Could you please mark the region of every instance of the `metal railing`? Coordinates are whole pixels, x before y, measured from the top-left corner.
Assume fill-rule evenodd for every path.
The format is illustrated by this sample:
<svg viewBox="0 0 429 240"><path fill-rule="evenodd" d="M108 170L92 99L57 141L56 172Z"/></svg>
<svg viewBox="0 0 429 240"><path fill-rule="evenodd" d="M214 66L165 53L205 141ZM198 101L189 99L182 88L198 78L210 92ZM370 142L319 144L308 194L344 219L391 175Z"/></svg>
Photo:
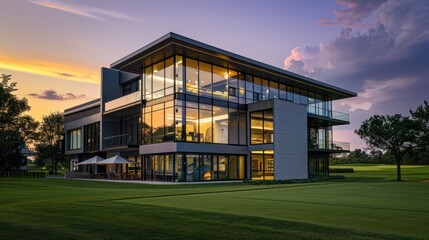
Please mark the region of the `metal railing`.
<svg viewBox="0 0 429 240"><path fill-rule="evenodd" d="M348 142L331 141L327 142L321 141L311 144L309 144L309 148L312 149L330 150L343 151L350 151L350 143Z"/></svg>
<svg viewBox="0 0 429 240"><path fill-rule="evenodd" d="M307 112L314 115L319 116L325 117L337 120L348 122L350 121L350 118L349 114L341 112L329 110L327 109L318 109L310 107L307 107Z"/></svg>
<svg viewBox="0 0 429 240"><path fill-rule="evenodd" d="M126 106L133 103L139 102L141 99L141 92L139 91L137 91L132 93L121 97L110 101L105 103L105 110L106 112L109 111Z"/></svg>
<svg viewBox="0 0 429 240"><path fill-rule="evenodd" d="M120 134L122 135L118 135L106 137L103 140L103 148L107 148L123 146L138 145L139 145L139 135L137 134Z"/></svg>

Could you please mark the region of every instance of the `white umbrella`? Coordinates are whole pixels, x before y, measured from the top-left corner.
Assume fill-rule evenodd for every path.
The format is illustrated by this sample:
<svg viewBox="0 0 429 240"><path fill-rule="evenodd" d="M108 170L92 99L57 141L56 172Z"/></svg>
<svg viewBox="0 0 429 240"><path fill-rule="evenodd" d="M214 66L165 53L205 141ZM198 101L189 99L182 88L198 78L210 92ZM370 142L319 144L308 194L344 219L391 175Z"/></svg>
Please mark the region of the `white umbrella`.
<svg viewBox="0 0 429 240"><path fill-rule="evenodd" d="M96 164L101 161L106 160L103 158L98 156L94 156L96 157L93 157L89 159L79 163L76 165L89 165Z"/></svg>
<svg viewBox="0 0 429 240"><path fill-rule="evenodd" d="M95 163L99 165L110 164L138 164L138 162L131 161L122 157L118 155L113 156L115 157L108 158L102 161Z"/></svg>

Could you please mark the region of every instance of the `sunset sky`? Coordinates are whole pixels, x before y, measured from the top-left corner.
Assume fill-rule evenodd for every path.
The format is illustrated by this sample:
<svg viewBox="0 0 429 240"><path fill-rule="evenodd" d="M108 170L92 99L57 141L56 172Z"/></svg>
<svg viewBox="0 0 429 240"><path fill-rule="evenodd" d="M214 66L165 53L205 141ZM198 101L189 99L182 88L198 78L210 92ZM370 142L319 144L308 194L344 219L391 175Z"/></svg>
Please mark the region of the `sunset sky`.
<svg viewBox="0 0 429 240"><path fill-rule="evenodd" d="M301 0L218 0L214 1L192 0L175 1L117 0L0 0L0 74L10 74L18 84L18 96L27 98L32 109L30 114L38 119L52 111L62 111L66 108L100 97L100 69L169 32L174 32L211 45L281 68L356 92L359 97L334 103L334 110L349 113L351 117L351 125L334 128L334 140L351 142L352 149L363 147L363 143L353 132L362 121L375 114L389 114L400 113L408 115L408 111L429 98L429 0L354 1L348 0L327 1Z"/></svg>

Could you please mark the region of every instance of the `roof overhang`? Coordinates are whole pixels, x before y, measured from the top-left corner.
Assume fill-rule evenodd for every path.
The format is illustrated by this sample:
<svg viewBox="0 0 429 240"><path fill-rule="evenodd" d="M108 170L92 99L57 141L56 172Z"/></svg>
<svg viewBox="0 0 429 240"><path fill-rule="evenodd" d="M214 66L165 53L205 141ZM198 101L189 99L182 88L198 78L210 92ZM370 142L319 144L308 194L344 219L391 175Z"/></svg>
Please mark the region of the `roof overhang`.
<svg viewBox="0 0 429 240"><path fill-rule="evenodd" d="M227 67L263 78L272 80L302 89L316 92L328 96L332 97L333 100L357 96L356 93L325 83L279 68L236 54L200 42L174 33L169 33L138 50L111 64L111 68L134 73L141 74L142 68L174 55L179 54L217 65Z"/></svg>

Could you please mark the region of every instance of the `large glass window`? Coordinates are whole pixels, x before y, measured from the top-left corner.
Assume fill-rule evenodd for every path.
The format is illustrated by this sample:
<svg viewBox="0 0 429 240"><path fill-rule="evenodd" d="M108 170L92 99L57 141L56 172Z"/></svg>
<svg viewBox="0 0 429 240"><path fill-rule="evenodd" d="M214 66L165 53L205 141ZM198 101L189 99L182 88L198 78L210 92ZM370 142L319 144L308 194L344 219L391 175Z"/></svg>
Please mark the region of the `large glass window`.
<svg viewBox="0 0 429 240"><path fill-rule="evenodd" d="M92 124L86 125L84 127L84 150L85 152L90 151L99 151L100 149L100 124L101 123L97 122Z"/></svg>
<svg viewBox="0 0 429 240"><path fill-rule="evenodd" d="M68 150L72 150L81 149L82 146L81 133L82 130L79 128L80 129L69 130L68 133Z"/></svg>
<svg viewBox="0 0 429 240"><path fill-rule="evenodd" d="M272 108L268 110L252 112L251 115L251 144L260 144L273 143L274 138L273 123L273 113Z"/></svg>
<svg viewBox="0 0 429 240"><path fill-rule="evenodd" d="M174 114L175 109L173 105L173 101L169 101L167 102L147 107L144 109L144 113L142 118L143 138L143 144L157 143L161 142L170 141L174 141L174 127L175 123Z"/></svg>
<svg viewBox="0 0 429 240"><path fill-rule="evenodd" d="M252 174L251 179L254 180L273 180L274 178L274 151L272 150L267 150L263 151L251 151L251 172Z"/></svg>

